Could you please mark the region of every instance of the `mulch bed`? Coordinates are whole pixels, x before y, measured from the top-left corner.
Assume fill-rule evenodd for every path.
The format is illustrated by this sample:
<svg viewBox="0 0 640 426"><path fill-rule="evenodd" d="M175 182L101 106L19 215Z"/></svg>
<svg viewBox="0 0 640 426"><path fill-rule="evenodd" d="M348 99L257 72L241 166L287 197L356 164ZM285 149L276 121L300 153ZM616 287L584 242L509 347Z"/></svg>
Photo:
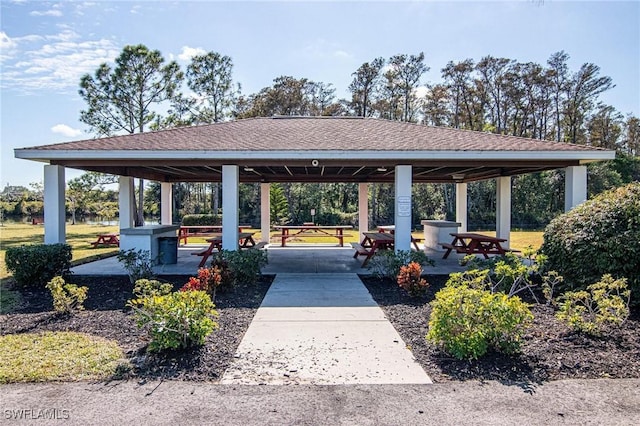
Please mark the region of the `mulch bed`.
<svg viewBox="0 0 640 426"><path fill-rule="evenodd" d="M203 381L218 380L233 360L235 352L273 279L274 275L264 275L255 286L239 286L231 291L218 293L215 302L219 317L219 328L208 337L205 346L181 351L170 351L160 354L148 353L146 349L149 340L146 332L138 328L130 309L125 307L127 300L131 299L133 287L127 276L74 276L67 281L75 284L90 287L84 311L72 316L58 316L52 310L52 299L48 290L23 292L23 305L17 312L0 317L1 334L49 331L70 331L86 333L117 341L134 366L129 375L140 378L156 378ZM188 281L189 276L162 276L160 280L173 283L175 288L179 288Z"/></svg>
<svg viewBox="0 0 640 426"><path fill-rule="evenodd" d="M544 305L533 305L534 322L526 335L521 354L512 357L492 351L477 361L460 361L446 354L424 339L428 331L428 320L431 310L429 304L436 292L444 286L448 276L426 276L430 286L428 292L423 297L413 298L390 280L383 281L367 276L360 277L372 295L430 377L436 382L455 380L495 380L513 382L533 383L570 378L640 378L640 316L637 311L621 327L600 338L588 336L574 332L555 318L554 308Z"/></svg>
<svg viewBox="0 0 640 426"><path fill-rule="evenodd" d="M496 380L512 382L535 383L566 378L617 378L640 377L640 319L637 312L619 329L602 338L591 337L573 332L557 320L551 307L537 305L532 308L535 318L520 355L511 357L493 351L478 361L459 361L449 356L425 340L430 312L429 302L446 281L447 276L428 276L429 290L425 296L413 299L391 281L382 281L363 276L362 280L425 370L435 382L458 380ZM150 354L145 350L149 341L146 332L137 328L131 310L125 307L126 301L132 297L132 287L127 277L112 276L106 277L74 276L69 281L75 284L89 286L89 292L84 311L73 316L59 316L52 312L52 299L47 290L23 292L24 304L16 313L0 316L0 334L48 331L74 331L88 333L117 341L135 367L128 375L141 379L156 378L203 381L217 381L232 361L237 348L274 277L264 275L256 286L240 286L232 291L219 293L216 298L220 328L211 335L204 346L184 351L173 351L161 354ZM163 276L162 280L173 283L178 288L188 281L188 276Z"/></svg>

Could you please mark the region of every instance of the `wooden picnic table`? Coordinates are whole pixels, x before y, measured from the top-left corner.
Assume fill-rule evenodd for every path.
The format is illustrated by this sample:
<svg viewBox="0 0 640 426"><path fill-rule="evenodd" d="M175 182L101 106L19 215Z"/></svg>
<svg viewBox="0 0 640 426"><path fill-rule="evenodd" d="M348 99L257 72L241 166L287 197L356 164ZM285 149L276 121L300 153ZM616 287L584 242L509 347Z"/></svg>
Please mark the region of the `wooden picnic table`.
<svg viewBox="0 0 640 426"><path fill-rule="evenodd" d="M219 253L222 249L222 234L218 234L210 238L205 239L210 244L207 248L201 251L190 253L193 255L202 256L202 259L199 264L200 268L204 267L209 256L212 256L213 250L217 250ZM256 247L256 243L253 238L254 232L241 232L238 234L239 244L239 248L247 248Z"/></svg>
<svg viewBox="0 0 640 426"><path fill-rule="evenodd" d="M222 225L192 225L190 226L180 226L178 232L178 236L179 242L184 241L184 245L188 243L188 238L196 236L212 236L213 233L220 233L222 230ZM242 232L244 228L248 228L250 226L239 226L238 231Z"/></svg>
<svg viewBox="0 0 640 426"><path fill-rule="evenodd" d="M390 232L388 233L395 234L395 225L379 225L378 227L377 225L378 232L383 233ZM411 238L411 242L414 246L417 252L418 251L420 250L418 243L422 242L424 238L417 238L412 235Z"/></svg>
<svg viewBox="0 0 640 426"><path fill-rule="evenodd" d="M366 266L368 262L375 254L379 250L393 249L395 238L391 233L381 232L363 232L364 238L361 243L352 243L352 247L356 250L353 257L355 259L360 256L365 256L362 267Z"/></svg>
<svg viewBox="0 0 640 426"><path fill-rule="evenodd" d="M310 224L305 224L301 225L282 225L274 226L274 228L280 230L281 234L277 237L281 239L281 247L285 247L287 239L298 237L302 238L311 237L324 237L328 236L338 239L340 247L344 246L344 237L348 237L352 235L343 233L345 229L352 229L353 227L349 225L341 225L325 226Z"/></svg>
<svg viewBox="0 0 640 426"><path fill-rule="evenodd" d="M118 234L99 234L96 241L91 243L91 244L95 249L99 246L119 246L119 243Z"/></svg>
<svg viewBox="0 0 640 426"><path fill-rule="evenodd" d="M482 254L487 260L490 254L505 255L507 251L517 251L502 246L506 239L488 236L476 233L450 233L451 236L454 237L452 243L439 243L443 248L447 249L443 257L445 260L454 249L457 253L472 254Z"/></svg>

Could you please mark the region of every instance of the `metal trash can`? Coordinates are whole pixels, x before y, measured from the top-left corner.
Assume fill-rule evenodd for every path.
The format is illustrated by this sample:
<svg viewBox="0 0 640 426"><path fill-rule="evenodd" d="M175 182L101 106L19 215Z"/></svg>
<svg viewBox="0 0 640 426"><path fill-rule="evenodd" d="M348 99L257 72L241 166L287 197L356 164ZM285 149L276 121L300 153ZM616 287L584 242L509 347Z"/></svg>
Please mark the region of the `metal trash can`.
<svg viewBox="0 0 640 426"><path fill-rule="evenodd" d="M178 237L158 237L159 249L159 258L158 260L160 264L177 264L178 244Z"/></svg>

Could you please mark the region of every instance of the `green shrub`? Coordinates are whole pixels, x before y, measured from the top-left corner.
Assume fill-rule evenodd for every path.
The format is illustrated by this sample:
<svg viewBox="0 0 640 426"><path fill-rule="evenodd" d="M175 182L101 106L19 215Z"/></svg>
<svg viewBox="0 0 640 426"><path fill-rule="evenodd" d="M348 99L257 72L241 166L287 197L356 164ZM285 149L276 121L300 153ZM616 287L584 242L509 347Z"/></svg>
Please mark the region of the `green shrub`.
<svg viewBox="0 0 640 426"><path fill-rule="evenodd" d="M139 279L135 281L133 293L136 298L140 298L156 296L161 296L169 294L173 291L173 285L169 283L164 283L157 280L149 279Z"/></svg>
<svg viewBox="0 0 640 426"><path fill-rule="evenodd" d="M395 252L392 250L380 250L374 255L366 267L372 271L373 275L380 279L390 279L395 280L400 272L401 267L407 265L412 262L418 263L420 265L427 265L434 266L433 260L429 259L423 251L416 251L410 250L406 251L402 250Z"/></svg>
<svg viewBox="0 0 640 426"><path fill-rule="evenodd" d="M132 284L141 279L150 279L154 278L153 267L154 261L150 256L150 252L147 250L138 250L130 249L125 251L119 251L117 257L118 261L122 263L129 276L129 277Z"/></svg>
<svg viewBox="0 0 640 426"><path fill-rule="evenodd" d="M88 287L79 287L74 284L67 284L63 278L59 276L55 276L45 287L49 289L53 298L53 306L55 311L62 314L69 314L76 310L84 310L83 304L87 297Z"/></svg>
<svg viewBox="0 0 640 426"><path fill-rule="evenodd" d="M553 220L545 230L541 252L548 256L549 268L557 271L564 276L568 289L584 290L588 284L598 281L605 273L618 278L626 277L629 281L632 297L636 301L640 300L640 242L640 183L636 182L601 194Z"/></svg>
<svg viewBox="0 0 640 426"><path fill-rule="evenodd" d="M587 287L587 290L566 293L559 298L560 302L559 312L556 314L557 318L576 330L595 335L600 335L608 327L620 326L629 316L629 302L630 292L627 286L626 279L614 279L611 275L605 274L600 281Z"/></svg>
<svg viewBox="0 0 640 426"><path fill-rule="evenodd" d="M56 276L65 276L70 274L71 261L72 255L71 246L67 244L42 244L7 248L5 259L7 269L12 273L13 277L18 285L26 287L42 287Z"/></svg>
<svg viewBox="0 0 640 426"><path fill-rule="evenodd" d="M218 324L213 320L218 314L209 295L203 291L179 291L162 296L155 296L132 300L128 303L134 310L138 325L142 327L148 324L152 341L149 345L149 351L160 351L168 349L175 349L186 348L193 345L201 345L205 343L205 338L217 328Z"/></svg>
<svg viewBox="0 0 640 426"><path fill-rule="evenodd" d="M465 256L463 264L465 262L468 270L463 273L455 273L450 275L450 281L452 285L464 284L477 289L487 289L493 293L504 292L509 296L513 296L525 290L538 302L538 298L534 290L540 288L548 303L551 301L554 289L565 280L555 271L548 271L546 266L547 257L540 253L534 260L532 251L530 251L526 260L508 252L505 256L498 256L488 259L480 259L473 255Z"/></svg>
<svg viewBox="0 0 640 426"><path fill-rule="evenodd" d="M245 250L230 251L226 250L221 251L213 262L214 265L219 267L224 271L226 267L230 271L233 281L233 285L241 283L254 285L258 280L262 269L268 262L268 258L266 250L261 250L249 249Z"/></svg>
<svg viewBox="0 0 640 426"><path fill-rule="evenodd" d="M217 226L221 225L221 215L203 214L188 214L183 217L182 222L182 226Z"/></svg>
<svg viewBox="0 0 640 426"><path fill-rule="evenodd" d="M490 347L509 354L516 352L520 348L522 337L533 318L528 306L517 297L509 297L502 293L492 293L487 290L475 289L463 285L459 286L448 285L437 293L434 300L431 304L432 310L429 322L429 331L426 338L432 342L440 346L447 352L459 359L476 359L484 355Z"/></svg>

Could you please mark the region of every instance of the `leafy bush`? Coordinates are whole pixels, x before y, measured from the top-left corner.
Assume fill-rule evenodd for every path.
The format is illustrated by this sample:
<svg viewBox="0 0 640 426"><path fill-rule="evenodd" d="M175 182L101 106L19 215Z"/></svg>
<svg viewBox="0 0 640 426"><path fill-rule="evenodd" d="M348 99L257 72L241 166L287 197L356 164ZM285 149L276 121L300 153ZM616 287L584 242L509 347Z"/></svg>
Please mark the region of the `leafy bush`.
<svg viewBox="0 0 640 426"><path fill-rule="evenodd" d="M197 214L188 214L183 217L182 222L182 226L216 226L221 225L221 216L217 215Z"/></svg>
<svg viewBox="0 0 640 426"><path fill-rule="evenodd" d="M547 302L551 301L555 287L563 282L563 277L554 271L546 271L547 256L540 254L534 259L532 256L534 251L525 251L526 260L519 257L512 253L508 253L504 256L498 256L487 259L480 259L473 255L465 256L464 262L467 266L467 271L463 273L455 273L450 275L450 281L456 285L461 283L477 289L487 289L493 293L504 292L509 296L513 296L523 291L527 290L534 299L539 302L534 290L540 286Z"/></svg>
<svg viewBox="0 0 640 426"><path fill-rule="evenodd" d="M406 251L402 250L395 252L392 250L380 250L374 255L368 264L367 268L379 279L396 279L400 271L401 267L407 265L412 262L418 263L420 265L427 265L434 266L433 260L429 259L423 251L416 251L410 250Z"/></svg>
<svg viewBox="0 0 640 426"><path fill-rule="evenodd" d="M55 311L62 314L69 314L76 310L84 310L83 304L87 297L88 287L79 287L74 284L67 284L63 278L59 276L55 276L45 287L49 289L53 298L53 306Z"/></svg>
<svg viewBox="0 0 640 426"><path fill-rule="evenodd" d="M133 292L136 298L140 298L156 296L162 296L171 293L173 289L173 285L169 283L164 283L157 280L149 279L139 279L135 281Z"/></svg>
<svg viewBox="0 0 640 426"><path fill-rule="evenodd" d="M546 228L541 250L549 259L549 267L563 275L569 289L584 290L588 284L598 281L605 273L618 278L626 277L629 281L629 286L635 301L640 301L640 243L640 183L636 182L601 194L553 220Z"/></svg>
<svg viewBox="0 0 640 426"><path fill-rule="evenodd" d="M215 300L216 292L223 282L223 270L217 266L213 266L209 268L199 268L197 277L190 277L188 282L179 291L203 291L209 294L214 302Z"/></svg>
<svg viewBox="0 0 640 426"><path fill-rule="evenodd" d="M440 346L447 352L459 359L476 359L484 355L490 347L509 354L516 352L520 348L522 337L533 318L528 306L517 297L509 297L502 293L492 293L487 290L476 289L463 285L459 286L447 285L437 293L433 302L431 302L432 310L429 322L429 331L426 338L432 342Z"/></svg>
<svg viewBox="0 0 640 426"><path fill-rule="evenodd" d="M7 248L5 256L6 267L12 274L17 284L24 287L38 287L43 286L56 276L66 276L70 274L71 261L72 255L71 246L66 244L42 244Z"/></svg>
<svg viewBox="0 0 640 426"><path fill-rule="evenodd" d="M400 271L397 277L397 282L399 286L409 293L413 298L424 294L428 286L429 285L425 279L421 278L422 268L417 262L411 262L406 266L401 266Z"/></svg>
<svg viewBox="0 0 640 426"><path fill-rule="evenodd" d="M162 296L155 296L132 300L128 303L134 310L137 321L139 327L150 325L151 341L149 345L149 351L159 351L170 349L186 348L193 345L204 345L205 338L217 328L218 324L213 320L218 314L209 295L203 291L179 291Z"/></svg>
<svg viewBox="0 0 640 426"><path fill-rule="evenodd" d="M223 269L227 267L231 274L234 285L240 283L249 284L253 285L257 282L262 268L268 263L268 259L266 250L260 250L251 249L245 250L230 251L226 250L221 251L213 261L213 264Z"/></svg>
<svg viewBox="0 0 640 426"><path fill-rule="evenodd" d="M122 263L129 276L131 283L134 283L141 279L150 279L154 278L153 267L154 261L151 259L149 250L138 250L131 249L124 251L119 251L117 257L118 261Z"/></svg>
<svg viewBox="0 0 640 426"><path fill-rule="evenodd" d="M587 287L587 290L566 293L560 297L560 308L556 317L576 330L595 335L601 335L605 328L621 325L629 316L629 303L630 293L628 289L626 279L614 279L611 275L605 274L600 281Z"/></svg>

